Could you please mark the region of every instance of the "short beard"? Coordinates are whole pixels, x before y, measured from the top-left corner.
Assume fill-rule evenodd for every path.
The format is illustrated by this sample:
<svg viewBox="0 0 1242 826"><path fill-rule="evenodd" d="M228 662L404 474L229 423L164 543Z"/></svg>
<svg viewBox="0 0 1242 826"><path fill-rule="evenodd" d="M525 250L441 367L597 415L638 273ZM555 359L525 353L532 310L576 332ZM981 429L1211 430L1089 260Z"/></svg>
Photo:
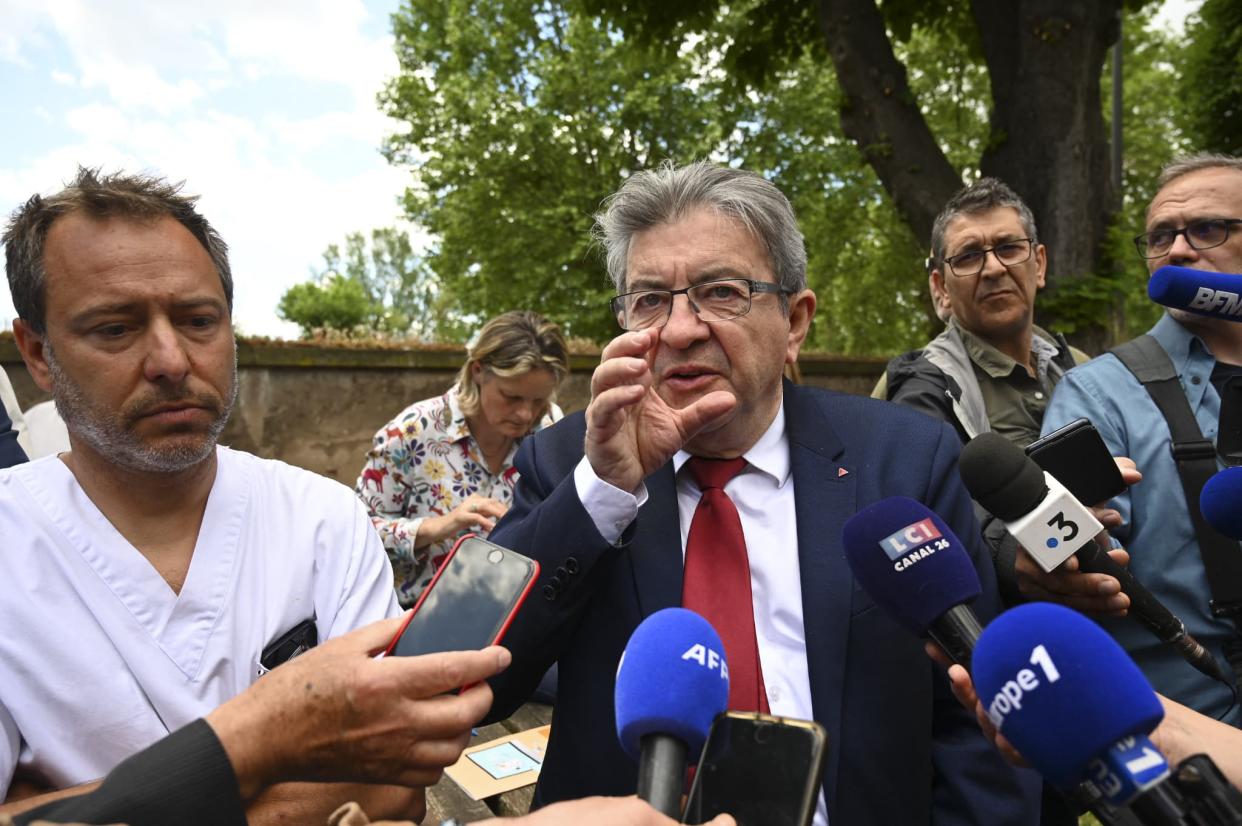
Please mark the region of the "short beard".
<svg viewBox="0 0 1242 826"><path fill-rule="evenodd" d="M52 381L52 390L55 407L70 433L112 464L130 471L154 473L176 473L197 465L211 456L237 399L238 389L236 351L235 347L227 401L221 406L217 398L192 394L183 386L166 390L119 411L100 410L71 376L59 364L49 343L44 342L44 355ZM184 441L165 447L157 447L138 438L130 428L146 407L163 402L174 402L188 399L215 411L215 417L201 442Z"/></svg>

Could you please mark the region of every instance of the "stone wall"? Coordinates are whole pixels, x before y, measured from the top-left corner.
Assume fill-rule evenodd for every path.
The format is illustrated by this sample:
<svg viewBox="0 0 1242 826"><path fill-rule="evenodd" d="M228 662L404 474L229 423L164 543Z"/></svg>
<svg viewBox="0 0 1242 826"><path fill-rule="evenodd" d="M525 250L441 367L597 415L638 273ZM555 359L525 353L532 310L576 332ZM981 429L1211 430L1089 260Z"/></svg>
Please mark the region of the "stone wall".
<svg viewBox="0 0 1242 826"><path fill-rule="evenodd" d="M386 421L410 403L442 393L452 383L465 356L463 350L438 348L415 350L367 350L283 344L244 344L239 345L239 401L221 441L236 448L304 467L352 485L373 435ZM803 383L854 393L869 393L884 367L884 359L839 357L822 354L807 354L798 363ZM559 390L559 402L566 412L583 409L589 400L591 372L598 363L598 354L574 354L570 374ZM48 398L31 380L11 339L1 338L0 365L7 372L23 409Z"/></svg>

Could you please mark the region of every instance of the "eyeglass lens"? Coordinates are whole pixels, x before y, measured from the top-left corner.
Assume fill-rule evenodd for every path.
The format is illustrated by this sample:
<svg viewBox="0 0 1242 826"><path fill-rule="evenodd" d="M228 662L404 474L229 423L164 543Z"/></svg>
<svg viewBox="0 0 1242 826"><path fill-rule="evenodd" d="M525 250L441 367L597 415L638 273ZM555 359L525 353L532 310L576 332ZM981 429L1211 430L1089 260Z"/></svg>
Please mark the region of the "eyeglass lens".
<svg viewBox="0 0 1242 826"><path fill-rule="evenodd" d="M1030 242L1026 240L1001 243L990 249L968 251L946 259L955 274L961 276L974 275L982 271L985 265L988 252L994 253L1002 265L1009 266L1026 261L1030 257L1031 246Z"/></svg>
<svg viewBox="0 0 1242 826"><path fill-rule="evenodd" d="M751 289L748 281L739 279L711 281L695 285L685 291L692 309L702 319L712 321L733 319L748 312L751 304ZM620 313L623 326L630 330L643 329L665 323L671 314L674 292L666 290L646 290L619 296L616 300L621 306L614 308Z"/></svg>
<svg viewBox="0 0 1242 826"><path fill-rule="evenodd" d="M1185 235L1188 243L1192 248L1199 250L1207 249L1224 244L1229 234L1229 222L1222 220L1206 220L1192 223L1181 229L1160 229L1139 237L1144 243L1147 254L1152 257L1163 255L1171 249L1178 235Z"/></svg>

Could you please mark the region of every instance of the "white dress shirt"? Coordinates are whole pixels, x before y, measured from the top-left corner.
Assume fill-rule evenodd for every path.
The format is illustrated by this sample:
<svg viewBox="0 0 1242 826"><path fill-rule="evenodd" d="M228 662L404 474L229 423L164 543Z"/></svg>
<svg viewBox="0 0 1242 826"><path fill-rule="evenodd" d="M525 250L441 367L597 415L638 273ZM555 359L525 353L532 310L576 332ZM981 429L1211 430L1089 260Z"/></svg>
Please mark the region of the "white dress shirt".
<svg viewBox="0 0 1242 826"><path fill-rule="evenodd" d="M725 491L738 509L746 542L750 568L753 613L760 659L770 711L775 715L811 721L813 714L804 631L794 489L782 403L774 419L759 440L743 454L749 465L725 486ZM644 483L634 492L625 492L598 478L584 456L575 470L575 483L579 497L602 537L615 544L648 499ZM687 536L701 493L690 472L680 472L691 455L683 450L674 455L683 562ZM826 805L821 791L814 822L818 826L827 826Z"/></svg>

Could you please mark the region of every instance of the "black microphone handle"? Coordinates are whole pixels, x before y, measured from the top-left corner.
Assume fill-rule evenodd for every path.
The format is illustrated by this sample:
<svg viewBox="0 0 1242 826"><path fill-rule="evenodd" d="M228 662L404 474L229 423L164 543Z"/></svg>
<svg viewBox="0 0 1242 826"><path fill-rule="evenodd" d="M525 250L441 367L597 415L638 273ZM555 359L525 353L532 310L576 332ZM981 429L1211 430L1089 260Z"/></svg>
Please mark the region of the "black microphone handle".
<svg viewBox="0 0 1242 826"><path fill-rule="evenodd" d="M1202 673L1227 685L1233 685L1231 680L1211 653L1186 632L1184 624L1137 580L1128 568L1119 564L1092 539L1075 552L1081 571L1106 574L1117 579L1123 592L1130 598L1130 612L1162 641L1174 647L1183 658Z"/></svg>
<svg viewBox="0 0 1242 826"><path fill-rule="evenodd" d="M637 796L668 817L679 820L681 815L681 800L685 785L687 746L683 741L671 735L654 733L642 736L637 788Z"/></svg>
<svg viewBox="0 0 1242 826"><path fill-rule="evenodd" d="M927 630L929 637L940 646L953 662L963 665L969 673L971 669L971 655L982 631L982 627L978 618L969 606L959 604L952 607L930 624Z"/></svg>
<svg viewBox="0 0 1242 826"><path fill-rule="evenodd" d="M1170 775L1144 791L1129 802L1128 807L1144 826L1182 826L1196 821L1190 821L1185 799Z"/></svg>

